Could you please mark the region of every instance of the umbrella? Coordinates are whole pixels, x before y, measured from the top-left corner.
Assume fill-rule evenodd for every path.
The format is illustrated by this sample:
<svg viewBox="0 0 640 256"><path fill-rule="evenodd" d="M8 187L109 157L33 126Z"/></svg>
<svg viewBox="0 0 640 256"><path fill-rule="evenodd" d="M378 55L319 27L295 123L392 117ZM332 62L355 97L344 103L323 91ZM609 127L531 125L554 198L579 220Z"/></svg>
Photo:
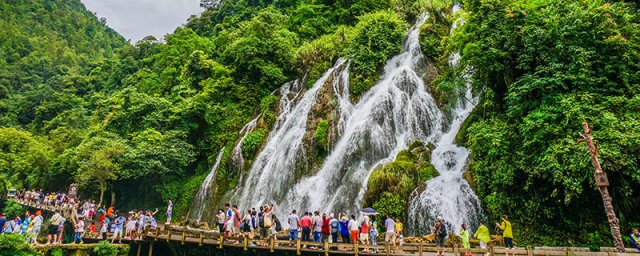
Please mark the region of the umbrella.
<svg viewBox="0 0 640 256"><path fill-rule="evenodd" d="M374 215L378 214L376 210L372 208L363 208L361 212L366 215Z"/></svg>

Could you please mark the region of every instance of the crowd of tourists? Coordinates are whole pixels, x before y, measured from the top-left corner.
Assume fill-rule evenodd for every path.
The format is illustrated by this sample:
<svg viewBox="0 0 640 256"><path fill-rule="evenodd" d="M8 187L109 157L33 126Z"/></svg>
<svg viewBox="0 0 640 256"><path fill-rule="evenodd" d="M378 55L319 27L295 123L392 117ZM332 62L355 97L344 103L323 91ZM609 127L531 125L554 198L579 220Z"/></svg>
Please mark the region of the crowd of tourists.
<svg viewBox="0 0 640 256"><path fill-rule="evenodd" d="M384 221L380 229L375 217L376 213L370 214L364 213L358 218L354 215L315 212L305 212L300 214L294 209L286 220L288 227L288 238L293 241L297 240L320 243L320 244L357 243L363 248L363 252L369 252L369 246L374 246L383 241L390 246L390 250L395 250L404 243L404 226L400 218L393 218L389 215L385 216ZM258 237L262 239L270 239L271 235L283 231L283 226L280 220L275 214L274 204L261 206L257 211L254 207L243 214L236 205L225 204L225 209L218 209L216 216L216 224L219 232L225 236L247 237L251 239ZM481 248L486 248L491 239L489 228L482 221L475 233L471 233L466 224L461 225L460 235L464 248L469 249L471 237L479 240ZM438 217L432 231L435 237L436 244L440 249L445 247L445 240L449 234L444 218ZM501 222L496 224L496 229L504 238L506 248L513 248L513 234L511 224L507 216L503 216ZM443 255L444 250L439 250L437 255ZM322 245L311 249L324 249Z"/></svg>
<svg viewBox="0 0 640 256"><path fill-rule="evenodd" d="M37 208L45 208L52 209L54 213L47 223L47 244L58 244L62 243L65 225L69 221L74 232L72 243L84 243L83 236L98 239L122 242L122 238L130 240L140 239L149 228L154 228L158 226L155 216L159 210L132 210L125 213L119 211L114 206L106 207L97 204L92 200L87 200L83 203L79 200L69 198L65 193L44 193L40 190L23 190L15 196L16 200L24 204L31 205ZM33 215L28 210L24 215L7 217L4 213L0 213L0 226L3 234L14 233L23 235L27 241L35 244L45 222L41 211L37 210ZM167 222L171 221L173 205L170 200L167 210Z"/></svg>

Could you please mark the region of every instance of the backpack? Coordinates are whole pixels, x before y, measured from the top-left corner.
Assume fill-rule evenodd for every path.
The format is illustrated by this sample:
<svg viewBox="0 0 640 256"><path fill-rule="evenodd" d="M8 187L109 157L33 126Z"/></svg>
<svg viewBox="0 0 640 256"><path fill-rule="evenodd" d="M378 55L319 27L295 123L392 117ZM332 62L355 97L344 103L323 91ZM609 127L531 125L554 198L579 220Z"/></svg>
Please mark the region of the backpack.
<svg viewBox="0 0 640 256"><path fill-rule="evenodd" d="M339 229L338 221L333 221L333 218L331 221L331 230L334 231L334 230L336 231L332 233L334 233L338 231Z"/></svg>
<svg viewBox="0 0 640 256"><path fill-rule="evenodd" d="M264 214L261 214L259 217L258 226L261 228L265 228Z"/></svg>
<svg viewBox="0 0 640 256"><path fill-rule="evenodd" d="M442 224L440 226L438 235L442 237L446 237L447 235L447 230L446 225Z"/></svg>
<svg viewBox="0 0 640 256"><path fill-rule="evenodd" d="M275 224L275 228L277 232L278 232L282 231L282 227L280 222L278 218L274 216L273 215L273 220Z"/></svg>

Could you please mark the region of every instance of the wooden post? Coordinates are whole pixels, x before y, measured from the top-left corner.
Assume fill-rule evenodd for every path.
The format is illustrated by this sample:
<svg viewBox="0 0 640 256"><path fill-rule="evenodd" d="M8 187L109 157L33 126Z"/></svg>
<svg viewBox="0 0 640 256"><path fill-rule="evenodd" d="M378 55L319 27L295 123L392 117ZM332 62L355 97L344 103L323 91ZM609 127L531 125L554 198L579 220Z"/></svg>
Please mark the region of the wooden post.
<svg viewBox="0 0 640 256"><path fill-rule="evenodd" d="M272 253L274 252L275 236L276 235L272 235L270 238L270 252Z"/></svg>
<svg viewBox="0 0 640 256"><path fill-rule="evenodd" d="M419 248L419 256L423 256L423 242L424 241L420 240L419 246L418 250Z"/></svg>
<svg viewBox="0 0 640 256"><path fill-rule="evenodd" d="M200 236L199 239L199 246L202 246L203 245L203 241L204 237L202 230L199 235Z"/></svg>
<svg viewBox="0 0 640 256"><path fill-rule="evenodd" d="M527 256L533 256L533 250L531 246L527 246Z"/></svg>
<svg viewBox="0 0 640 256"><path fill-rule="evenodd" d="M171 238L172 234L172 231L170 230L168 230L167 238L167 242L169 242Z"/></svg>
<svg viewBox="0 0 640 256"><path fill-rule="evenodd" d="M619 222L612 204L612 199L608 191L609 182L605 172L603 171L598 159L598 145L593 142L592 137L592 129L585 120L582 124L585 133L580 133L581 139L577 142L585 141L587 148L591 155L591 161L592 165L595 170L594 177L603 201L605 212L607 216L614 242L617 252L621 253L625 252L625 248L620 231Z"/></svg>
<svg viewBox="0 0 640 256"><path fill-rule="evenodd" d="M328 241L325 240L324 245L325 256L329 256L329 248L328 244L329 245Z"/></svg>
<svg viewBox="0 0 640 256"><path fill-rule="evenodd" d="M385 242L385 252L386 256L389 256L390 254L390 242Z"/></svg>
<svg viewBox="0 0 640 256"><path fill-rule="evenodd" d="M453 252L454 256L458 256L460 255L459 250L458 244L454 244L453 247Z"/></svg>
<svg viewBox="0 0 640 256"><path fill-rule="evenodd" d="M159 228L156 227L155 231L156 231L154 239L154 241L157 241L159 234L160 231Z"/></svg>
<svg viewBox="0 0 640 256"><path fill-rule="evenodd" d="M490 256L494 256L494 251L493 242L489 247L489 252Z"/></svg>
<svg viewBox="0 0 640 256"><path fill-rule="evenodd" d="M296 251L296 255L301 255L301 242L299 238L296 242L296 246L297 250Z"/></svg>
<svg viewBox="0 0 640 256"><path fill-rule="evenodd" d="M148 256L152 256L153 252L153 242L155 241L151 240L150 242Z"/></svg>
<svg viewBox="0 0 640 256"><path fill-rule="evenodd" d="M224 237L221 233L219 241L219 249L222 249L223 247L223 243Z"/></svg>
<svg viewBox="0 0 640 256"><path fill-rule="evenodd" d="M247 236L244 236L243 239L243 250L246 251L248 250L248 243Z"/></svg>
<svg viewBox="0 0 640 256"><path fill-rule="evenodd" d="M357 241L355 241L354 246L354 255L357 256L358 256L359 250L358 245L359 245Z"/></svg>
<svg viewBox="0 0 640 256"><path fill-rule="evenodd" d="M183 229L182 234L181 244L184 245L185 241L186 233Z"/></svg>
<svg viewBox="0 0 640 256"><path fill-rule="evenodd" d="M141 254L141 250L142 244L141 243L139 244L138 245L136 256L140 256Z"/></svg>

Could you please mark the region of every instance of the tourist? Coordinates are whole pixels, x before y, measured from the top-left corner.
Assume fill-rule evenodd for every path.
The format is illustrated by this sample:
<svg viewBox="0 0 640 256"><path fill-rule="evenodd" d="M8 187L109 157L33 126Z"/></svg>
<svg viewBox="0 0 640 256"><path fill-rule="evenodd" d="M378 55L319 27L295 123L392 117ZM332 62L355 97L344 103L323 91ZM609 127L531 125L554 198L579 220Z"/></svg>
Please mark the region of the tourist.
<svg viewBox="0 0 640 256"><path fill-rule="evenodd" d="M640 250L640 234L637 228L635 228L632 231L631 235L630 233L630 240L633 247L639 250Z"/></svg>
<svg viewBox="0 0 640 256"><path fill-rule="evenodd" d="M51 244L51 239L53 236L53 243L55 244L58 239L58 230L62 217L58 211L57 209L54 213L54 214L50 220L50 224L48 228L47 243L47 245Z"/></svg>
<svg viewBox="0 0 640 256"><path fill-rule="evenodd" d="M322 242L328 242L329 236L331 231L330 228L330 220L331 220L327 214L328 213L323 213L322 218L322 225L321 230L322 238Z"/></svg>
<svg viewBox="0 0 640 256"><path fill-rule="evenodd" d="M507 215L503 215L502 218L502 223L500 224L496 223L496 227L503 232L503 237L506 249L514 249L513 242L512 224L511 224ZM508 255L508 252L505 254Z"/></svg>
<svg viewBox="0 0 640 256"><path fill-rule="evenodd" d="M0 213L0 233L1 235L4 231L5 225L7 222L7 221L5 213Z"/></svg>
<svg viewBox="0 0 640 256"><path fill-rule="evenodd" d="M96 238L97 234L96 231L96 227L94 221L91 221L89 226L88 228L89 232L87 233L89 233L89 237L92 238Z"/></svg>
<svg viewBox="0 0 640 256"><path fill-rule="evenodd" d="M315 211L314 213L313 222L313 232L314 242L315 242L319 243L323 241L321 239L323 220L322 222L322 218L320 215L319 211Z"/></svg>
<svg viewBox="0 0 640 256"><path fill-rule="evenodd" d="M335 217L334 213L331 213L330 215L330 219L329 224L331 235L331 242L333 243L337 243L339 234L339 231L340 227L339 222Z"/></svg>
<svg viewBox="0 0 640 256"><path fill-rule="evenodd" d="M359 231L359 227L358 223L355 218L355 215L351 215L351 217L349 221L349 228L351 236L351 241L353 244L357 244L359 240L358 237Z"/></svg>
<svg viewBox="0 0 640 256"><path fill-rule="evenodd" d="M312 221L310 217L308 212L305 212L304 216L301 218L300 223L301 230L302 234L302 241L311 241L310 237Z"/></svg>
<svg viewBox="0 0 640 256"><path fill-rule="evenodd" d="M217 220L217 223L216 223L218 227L220 235L223 235L224 233L225 219L226 217L224 212L222 209L218 209L218 212L216 216Z"/></svg>
<svg viewBox="0 0 640 256"><path fill-rule="evenodd" d="M365 216L367 218L363 218L363 219L360 224L360 240L364 247L363 253L368 253L369 237L369 218Z"/></svg>
<svg viewBox="0 0 640 256"><path fill-rule="evenodd" d="M238 210L237 205L233 205L232 209L233 213L233 233L239 236L241 232L240 227L242 220L242 218L240 213Z"/></svg>
<svg viewBox="0 0 640 256"><path fill-rule="evenodd" d="M41 211L39 210L37 210L35 214L36 214L32 221L33 225L32 232L31 230L32 238L31 243L36 244L37 244L37 237L40 233L41 229L41 227L44 221L42 216L41 215Z"/></svg>
<svg viewBox="0 0 640 256"><path fill-rule="evenodd" d="M395 221L391 218L391 214L386 216L387 217L385 221L385 230L386 228L385 237L385 244L391 244L395 249L396 244L395 239L396 241L395 225ZM393 250L391 250L391 253L393 253Z"/></svg>
<svg viewBox="0 0 640 256"><path fill-rule="evenodd" d="M291 214L288 218L289 232L289 240L296 241L298 240L298 229L300 225L300 220L297 214L297 210L293 210Z"/></svg>
<svg viewBox="0 0 640 256"><path fill-rule="evenodd" d="M107 240L107 233L110 220L109 218L105 218L102 225L101 224L100 235L101 233L102 240Z"/></svg>
<svg viewBox="0 0 640 256"><path fill-rule="evenodd" d="M173 204L171 200L169 200L168 203L166 214L166 220L165 225L170 225L171 221L172 215Z"/></svg>
<svg viewBox="0 0 640 256"><path fill-rule="evenodd" d="M251 221L252 217L251 212L251 210L248 210L246 214L243 218L241 226L241 230L243 231L243 235L244 237L248 237L249 239L253 239L254 237L254 230Z"/></svg>
<svg viewBox="0 0 640 256"><path fill-rule="evenodd" d="M74 235L72 244L77 244L75 243L83 244L82 235L82 234L84 231L84 222L81 216L80 219L79 217L74 225Z"/></svg>
<svg viewBox="0 0 640 256"><path fill-rule="evenodd" d="M136 238L136 231L137 219L136 219L133 217L129 217L126 222L125 227L127 239L131 240L135 240ZM132 212L132 216L135 216L136 212L134 212L136 211Z"/></svg>
<svg viewBox="0 0 640 256"><path fill-rule="evenodd" d="M396 238L399 242L398 243L401 247L402 245L403 244L399 241L403 239L403 223L402 223L400 218L396 218L394 226L394 229Z"/></svg>
<svg viewBox="0 0 640 256"><path fill-rule="evenodd" d="M258 214L259 221L258 225L260 229L260 237L265 240L268 235L268 229L265 225L265 217L264 206L260 206L260 211Z"/></svg>
<svg viewBox="0 0 640 256"><path fill-rule="evenodd" d="M447 228L443 218L441 217L437 217L436 222L434 229L436 244L437 248L437 255L440 256L444 255L444 242L448 234L447 232Z"/></svg>
<svg viewBox="0 0 640 256"><path fill-rule="evenodd" d="M374 219L371 226L370 235L371 245L373 246L377 246L378 231L377 230L377 221ZM378 249L374 249L373 253L378 253Z"/></svg>
<svg viewBox="0 0 640 256"><path fill-rule="evenodd" d="M489 230L487 226L485 225L484 221L480 221L480 224L477 230L474 235L474 238L478 239L480 244L480 248L486 249L488 243L491 239ZM488 250L486 254L485 252L485 256L489 254Z"/></svg>
<svg viewBox="0 0 640 256"><path fill-rule="evenodd" d="M121 240L122 240L124 224L126 220L124 216L123 215L118 213L117 216L118 216L114 221L116 227L112 237L111 243L114 243L115 239L118 238L120 244L121 242L122 244Z"/></svg>
<svg viewBox="0 0 640 256"><path fill-rule="evenodd" d="M231 235L233 232L233 209L232 211L231 206L228 202L227 204L226 202L225 207L226 216L225 221L225 236L231 236Z"/></svg>
<svg viewBox="0 0 640 256"><path fill-rule="evenodd" d="M346 215L340 214L342 215L340 219L339 225L340 233L342 238L342 242L345 243L350 243L350 236L349 223L348 219Z"/></svg>
<svg viewBox="0 0 640 256"><path fill-rule="evenodd" d="M460 235L462 242L463 247L465 251L465 255L463 256L471 256L470 249L470 241L469 243L470 235L468 229L467 231L467 226L466 224L462 224L461 227Z"/></svg>

